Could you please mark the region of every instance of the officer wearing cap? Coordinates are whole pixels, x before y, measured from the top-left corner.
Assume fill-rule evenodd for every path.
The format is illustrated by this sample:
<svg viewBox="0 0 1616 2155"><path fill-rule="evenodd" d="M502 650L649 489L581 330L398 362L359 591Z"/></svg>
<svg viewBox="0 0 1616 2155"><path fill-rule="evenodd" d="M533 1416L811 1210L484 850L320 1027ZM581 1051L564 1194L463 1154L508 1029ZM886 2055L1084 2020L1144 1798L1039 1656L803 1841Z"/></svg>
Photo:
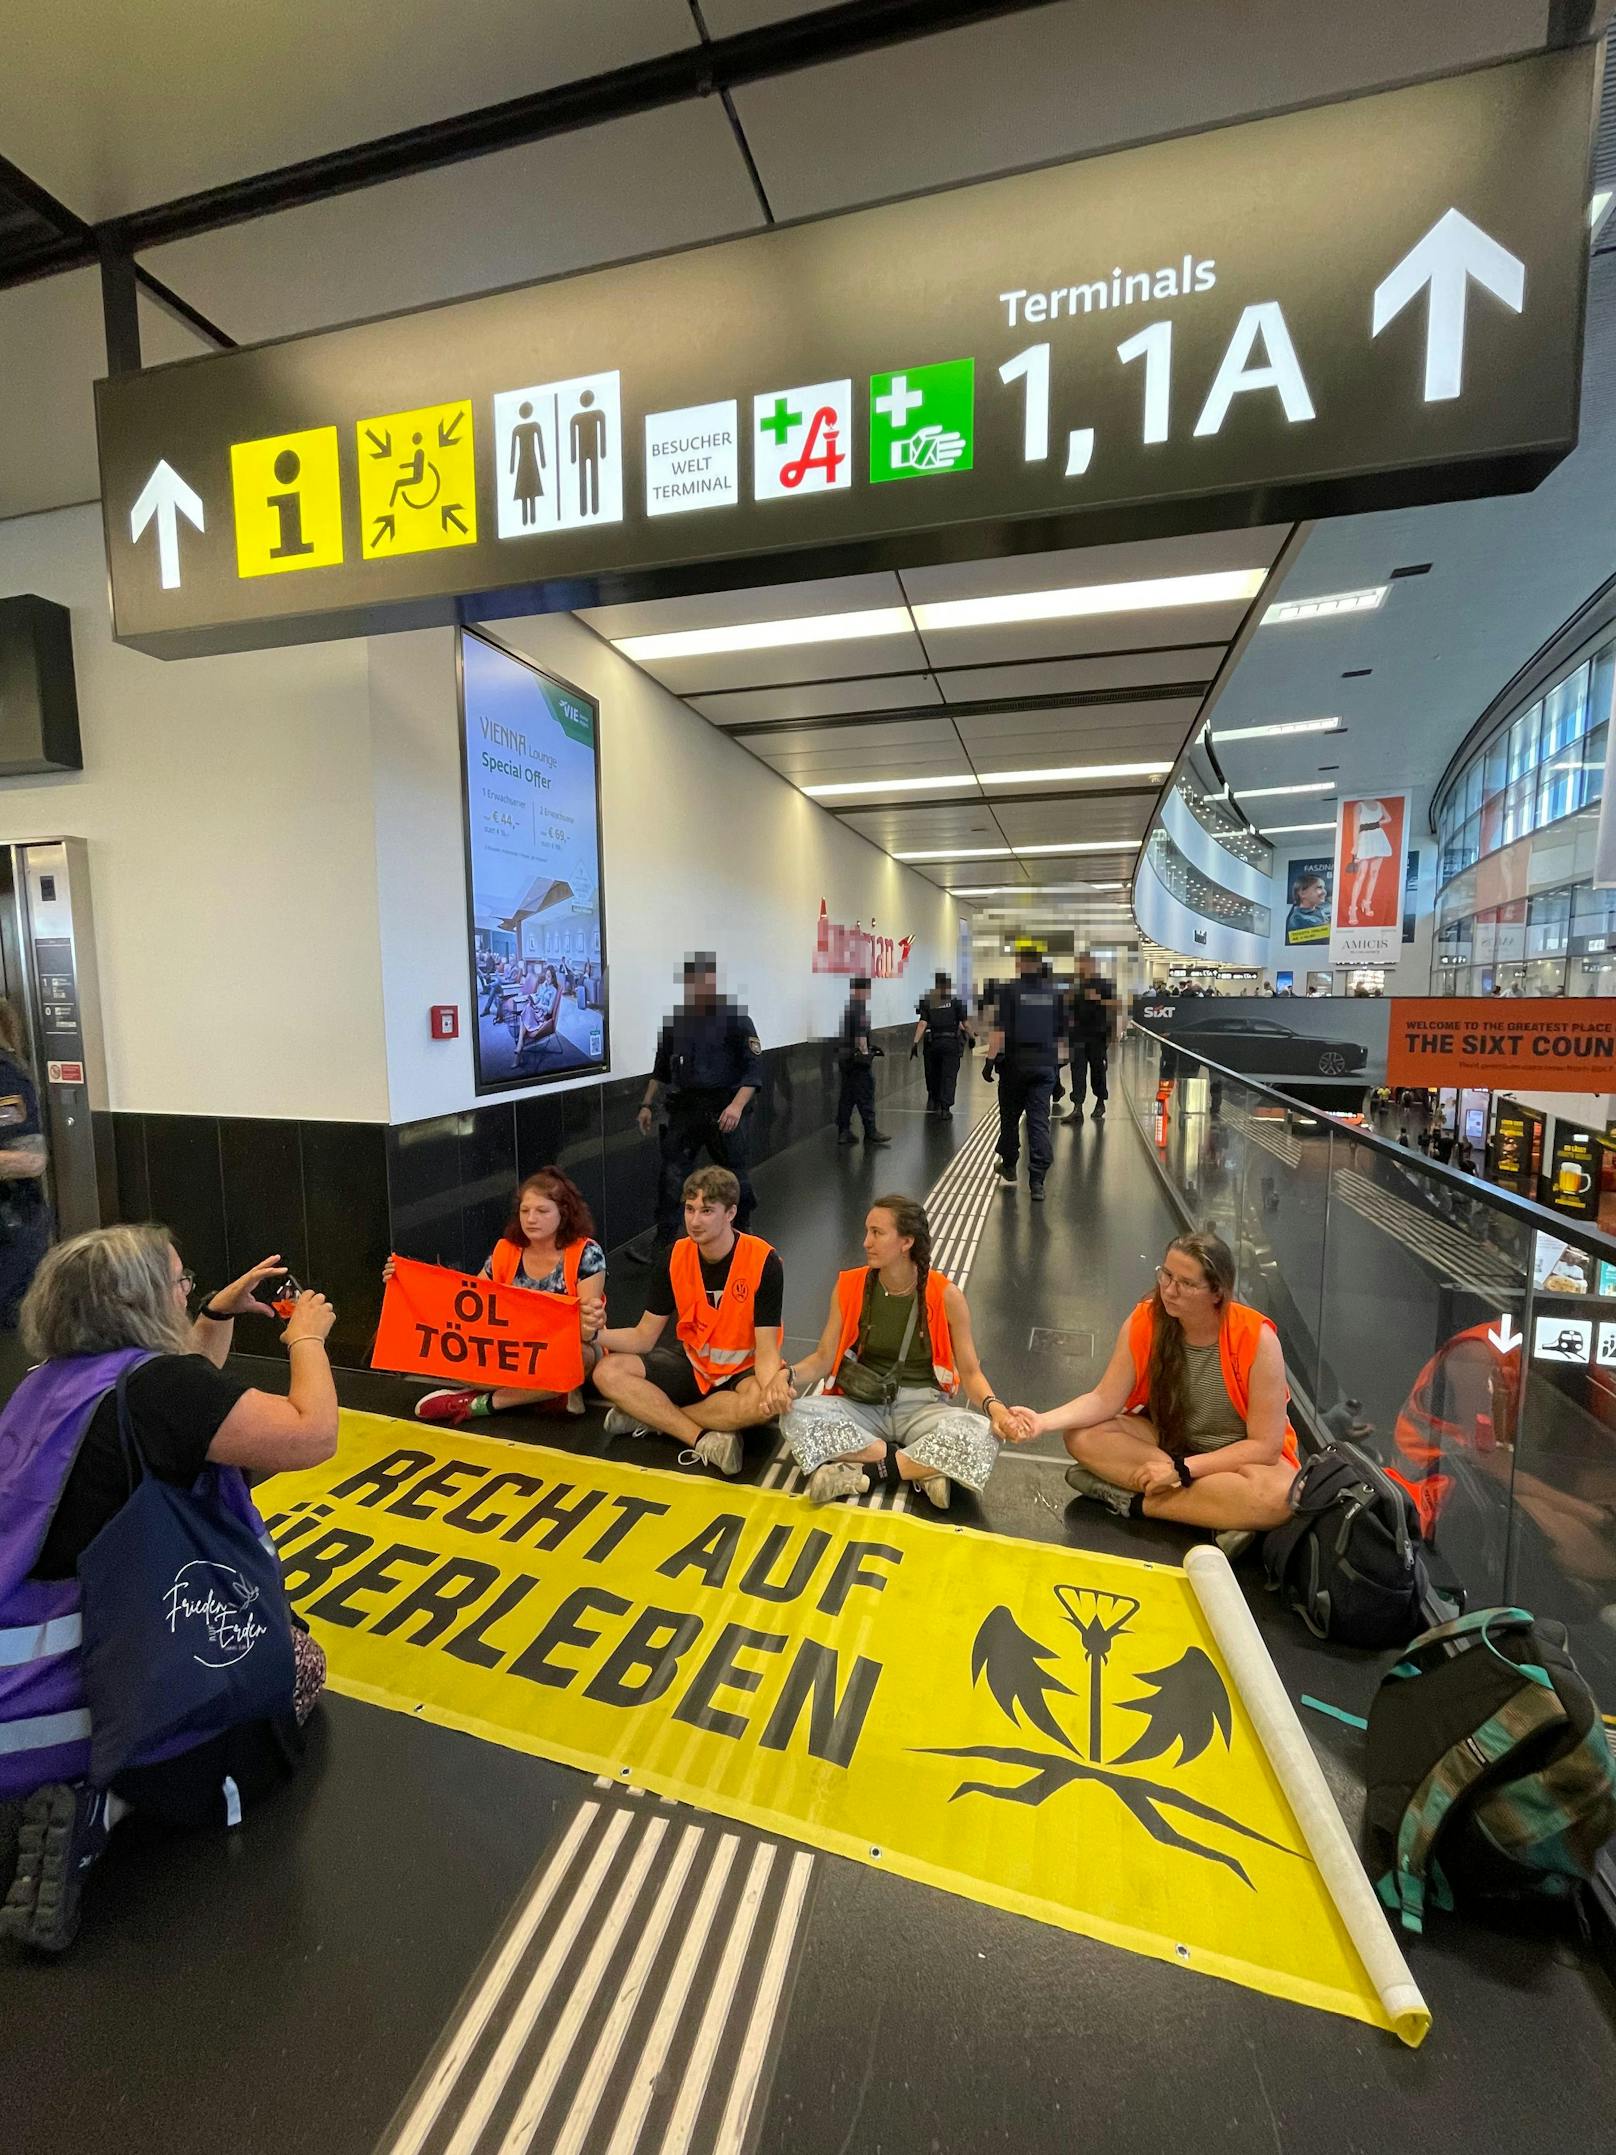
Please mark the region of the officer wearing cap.
<svg viewBox="0 0 1616 2155"><path fill-rule="evenodd" d="M949 974L940 971L935 974L933 989L917 1003L917 1023L911 1055L923 1053L927 1090L927 1113L945 1116L952 1114L962 1051L968 1031L966 1005L954 994Z"/></svg>
<svg viewBox="0 0 1616 2155"><path fill-rule="evenodd" d="M1067 1029L1064 994L1049 976L1040 945L1026 940L1016 945L1017 978L996 986L991 997L989 1052L983 1075L1000 1077L999 1183L1013 1190L1020 1153L1020 1122L1026 1116L1030 1193L1036 1201L1044 1198L1044 1179L1051 1161L1050 1108Z"/></svg>
<svg viewBox="0 0 1616 2155"><path fill-rule="evenodd" d="M866 1146L884 1147L892 1140L877 1128L873 1060L883 1052L873 1038L869 1002L871 982L867 975L851 978L849 1000L843 1015L839 1046L840 1087L836 1116L839 1143L847 1147L856 1142L851 1128L855 1108L859 1114Z"/></svg>
<svg viewBox="0 0 1616 2155"><path fill-rule="evenodd" d="M665 1088L667 1116L661 1135L660 1183L654 1245L663 1250L673 1242L682 1224L682 1188L703 1150L715 1165L729 1169L740 1183L735 1229L745 1233L756 1203L748 1172L748 1109L763 1080L762 1049L746 1010L718 992L716 958L712 952L695 952L684 962L684 1001L663 1024L638 1123L643 1136L651 1135L654 1109ZM651 1251L635 1249L633 1254L649 1260Z"/></svg>

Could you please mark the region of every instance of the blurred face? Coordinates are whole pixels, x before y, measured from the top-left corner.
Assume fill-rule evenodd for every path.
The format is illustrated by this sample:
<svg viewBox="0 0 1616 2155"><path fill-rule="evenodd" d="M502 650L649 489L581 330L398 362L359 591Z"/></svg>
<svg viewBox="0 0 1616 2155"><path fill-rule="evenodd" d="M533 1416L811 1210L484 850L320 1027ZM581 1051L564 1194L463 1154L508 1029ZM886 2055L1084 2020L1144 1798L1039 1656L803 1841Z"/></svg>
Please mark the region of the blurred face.
<svg viewBox="0 0 1616 2155"><path fill-rule="evenodd" d="M184 1266L177 1251L170 1245L168 1252L168 1261L171 1289L180 1312L186 1311L189 1296L194 1286L194 1278Z"/></svg>
<svg viewBox="0 0 1616 2155"><path fill-rule="evenodd" d="M554 1240L560 1226L560 1211L553 1197L541 1190L533 1189L523 1194L519 1208L519 1219L523 1233L533 1242L549 1242Z"/></svg>
<svg viewBox="0 0 1616 2155"><path fill-rule="evenodd" d="M693 1006L703 1009L711 1008L717 1000L717 977L715 972L709 970L686 974L686 990L687 998Z"/></svg>
<svg viewBox="0 0 1616 2155"><path fill-rule="evenodd" d="M707 1249L721 1243L735 1216L735 1207L718 1205L703 1196L695 1195L684 1201L684 1217L687 1232L700 1249Z"/></svg>
<svg viewBox="0 0 1616 2155"><path fill-rule="evenodd" d="M1163 1304L1168 1313L1182 1321L1204 1315L1217 1307L1217 1294L1199 1262L1186 1252L1169 1248L1156 1275Z"/></svg>
<svg viewBox="0 0 1616 2155"><path fill-rule="evenodd" d="M867 1215L863 1240L867 1263L882 1268L898 1265L912 1253L913 1236L899 1236L893 1214L884 1208L874 1208Z"/></svg>

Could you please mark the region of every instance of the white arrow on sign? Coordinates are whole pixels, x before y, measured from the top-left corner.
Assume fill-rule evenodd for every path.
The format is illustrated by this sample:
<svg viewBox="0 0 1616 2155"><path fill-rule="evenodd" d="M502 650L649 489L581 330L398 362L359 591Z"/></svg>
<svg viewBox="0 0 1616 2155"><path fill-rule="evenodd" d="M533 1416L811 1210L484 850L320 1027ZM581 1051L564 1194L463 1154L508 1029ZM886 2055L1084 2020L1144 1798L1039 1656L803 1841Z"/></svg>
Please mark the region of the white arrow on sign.
<svg viewBox="0 0 1616 2155"><path fill-rule="evenodd" d="M131 510L131 542L138 542L149 523L156 517L160 583L164 590L178 589L181 583L177 517L182 514L200 533L206 527L203 501L165 460L161 458Z"/></svg>
<svg viewBox="0 0 1616 2155"><path fill-rule="evenodd" d="M1376 336L1428 285L1429 295L1424 401L1452 400L1461 394L1468 286L1472 278L1518 315L1523 309L1525 264L1455 208L1449 209L1374 291L1372 336Z"/></svg>
<svg viewBox="0 0 1616 2155"><path fill-rule="evenodd" d="M1502 1353L1508 1353L1521 1344L1524 1335L1515 1328L1511 1315L1507 1312L1502 1315L1498 1324L1488 1330L1487 1339Z"/></svg>

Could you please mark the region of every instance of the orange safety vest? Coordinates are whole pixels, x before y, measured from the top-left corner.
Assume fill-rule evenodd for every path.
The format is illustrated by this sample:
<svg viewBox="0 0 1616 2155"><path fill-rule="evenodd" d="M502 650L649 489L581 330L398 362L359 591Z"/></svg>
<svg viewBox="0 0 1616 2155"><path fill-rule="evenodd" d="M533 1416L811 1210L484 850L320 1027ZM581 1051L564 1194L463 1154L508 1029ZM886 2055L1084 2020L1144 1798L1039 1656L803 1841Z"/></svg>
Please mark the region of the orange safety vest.
<svg viewBox="0 0 1616 2155"><path fill-rule="evenodd" d="M959 1375L955 1363L944 1297L949 1281L937 1270L928 1270L926 1292L926 1324L935 1377L939 1389L951 1397L959 1387ZM826 1390L833 1393L838 1390L836 1376L848 1351L855 1345L859 1331L869 1267L857 1267L838 1274L837 1295L841 1318L841 1329Z"/></svg>
<svg viewBox="0 0 1616 2155"><path fill-rule="evenodd" d="M491 1277L495 1285L508 1286L514 1282L525 1253L525 1247L513 1243L502 1236L495 1246L491 1259ZM586 1241L581 1237L565 1246L560 1253L564 1269L564 1293L576 1297L579 1289L581 1263Z"/></svg>
<svg viewBox="0 0 1616 2155"><path fill-rule="evenodd" d="M1424 1535L1432 1536L1455 1479L1442 1468L1450 1455L1513 1441L1521 1387L1521 1350L1518 1342L1501 1351L1490 1333L1497 1328L1484 1322L1465 1329L1444 1343L1419 1373L1394 1423L1394 1441L1408 1467L1387 1466L1385 1471L1408 1490L1417 1505ZM1482 1428L1484 1397L1489 1430ZM1439 1403L1451 1411L1438 1412Z"/></svg>
<svg viewBox="0 0 1616 2155"><path fill-rule="evenodd" d="M677 1335L683 1344L703 1394L752 1367L755 1357L755 1295L772 1245L748 1233L736 1233L734 1252L725 1288L716 1309L709 1300L702 1277L700 1256L695 1242L686 1235L674 1243L670 1254L670 1277L677 1309Z"/></svg>
<svg viewBox="0 0 1616 2155"><path fill-rule="evenodd" d="M1263 1331L1276 1331L1270 1319L1248 1306L1228 1301L1225 1305L1218 1339L1220 1368L1228 1397L1243 1421L1249 1416L1250 1378ZM1128 1321L1127 1334L1135 1383L1125 1406L1128 1413L1148 1406L1148 1375L1155 1320L1154 1298L1146 1298L1137 1304ZM1294 1465L1299 1457L1295 1433L1287 1420L1284 1439L1284 1456Z"/></svg>

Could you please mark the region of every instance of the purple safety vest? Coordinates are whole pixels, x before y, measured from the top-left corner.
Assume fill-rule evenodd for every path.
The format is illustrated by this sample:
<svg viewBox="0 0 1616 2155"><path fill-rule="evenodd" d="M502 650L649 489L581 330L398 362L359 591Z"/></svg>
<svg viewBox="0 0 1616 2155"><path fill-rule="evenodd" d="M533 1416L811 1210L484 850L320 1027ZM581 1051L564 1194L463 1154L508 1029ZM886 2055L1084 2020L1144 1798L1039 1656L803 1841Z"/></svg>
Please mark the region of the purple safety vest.
<svg viewBox="0 0 1616 2155"><path fill-rule="evenodd" d="M126 1369L153 1357L140 1348L42 1363L26 1376L0 1414L0 1800L17 1799L49 1783L83 1780L89 1767L91 1718L83 1679L81 1591L77 1577L46 1582L31 1577L91 1418ZM239 1469L211 1467L217 1496L229 1511L267 1538ZM185 1742L156 1747L144 1764L179 1754Z"/></svg>

